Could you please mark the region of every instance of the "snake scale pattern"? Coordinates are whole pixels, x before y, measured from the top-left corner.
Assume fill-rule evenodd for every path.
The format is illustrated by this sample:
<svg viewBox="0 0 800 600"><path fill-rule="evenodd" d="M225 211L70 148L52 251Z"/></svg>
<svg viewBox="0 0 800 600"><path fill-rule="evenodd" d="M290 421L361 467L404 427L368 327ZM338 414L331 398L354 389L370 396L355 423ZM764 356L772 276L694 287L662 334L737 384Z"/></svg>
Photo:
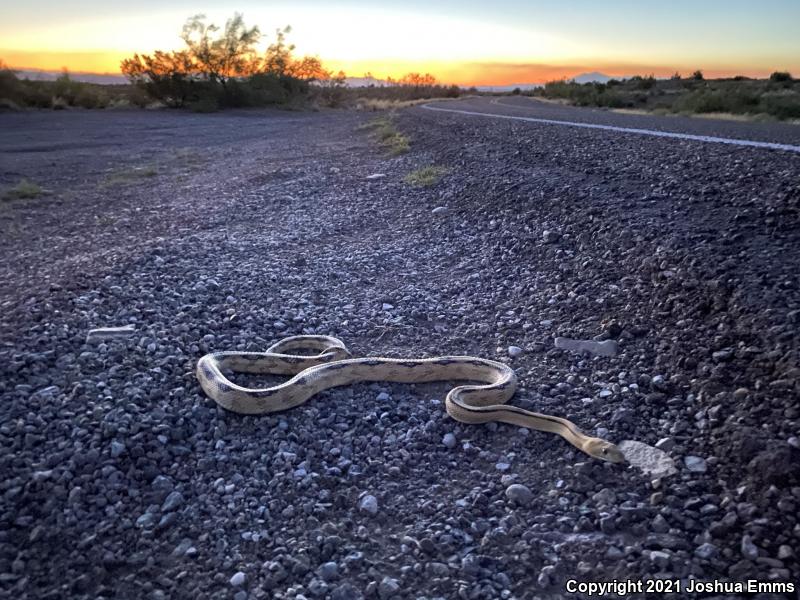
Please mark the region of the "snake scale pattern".
<svg viewBox="0 0 800 600"><path fill-rule="evenodd" d="M224 408L237 413L252 415L284 411L302 404L321 391L358 382L377 381L412 383L443 381L481 382L456 386L448 393L445 403L448 414L458 422L473 424L500 422L556 434L593 458L615 463L625 462L623 454L614 444L600 438L588 436L569 420L526 410L505 404L515 393L517 385L515 373L508 365L490 360L466 356L445 356L425 359L353 358L341 340L330 336L302 335L285 338L274 344L264 352L216 352L205 355L197 363L196 373L201 386L207 395ZM275 386L259 389L244 388L230 381L223 373L224 369L236 372L293 376L287 381Z"/></svg>

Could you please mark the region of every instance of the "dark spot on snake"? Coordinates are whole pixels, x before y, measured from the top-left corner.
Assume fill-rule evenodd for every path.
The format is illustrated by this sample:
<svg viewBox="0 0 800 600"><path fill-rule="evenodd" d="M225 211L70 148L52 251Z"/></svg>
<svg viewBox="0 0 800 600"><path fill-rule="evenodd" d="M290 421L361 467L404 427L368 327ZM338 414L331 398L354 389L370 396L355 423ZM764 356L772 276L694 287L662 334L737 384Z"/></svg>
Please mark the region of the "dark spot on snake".
<svg viewBox="0 0 800 600"><path fill-rule="evenodd" d="M268 398L274 395L274 391L270 390L254 390L250 392L250 396L261 399Z"/></svg>
<svg viewBox="0 0 800 600"><path fill-rule="evenodd" d="M214 378L214 373L210 366L206 362L202 362L200 368L202 373L205 378L210 380Z"/></svg>
<svg viewBox="0 0 800 600"><path fill-rule="evenodd" d="M382 361L378 360L366 359L362 362L363 365L372 366L376 366L382 364Z"/></svg>
<svg viewBox="0 0 800 600"><path fill-rule="evenodd" d="M294 384L299 385L306 385L307 383L307 379L306 377L302 377L300 378L295 380L294 383Z"/></svg>
<svg viewBox="0 0 800 600"><path fill-rule="evenodd" d="M398 366L402 366L410 368L419 366L421 363L414 361L409 361L405 362L397 363Z"/></svg>
<svg viewBox="0 0 800 600"><path fill-rule="evenodd" d="M217 381L217 386L220 392L225 393L232 391L232 387L225 383Z"/></svg>

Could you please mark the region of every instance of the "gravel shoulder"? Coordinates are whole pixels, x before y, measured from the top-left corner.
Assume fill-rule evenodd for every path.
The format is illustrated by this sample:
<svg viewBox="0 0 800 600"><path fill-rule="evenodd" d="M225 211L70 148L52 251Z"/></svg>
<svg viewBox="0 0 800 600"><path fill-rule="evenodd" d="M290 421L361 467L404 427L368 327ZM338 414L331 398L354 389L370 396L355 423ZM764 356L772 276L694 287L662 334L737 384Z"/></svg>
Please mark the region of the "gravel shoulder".
<svg viewBox="0 0 800 600"><path fill-rule="evenodd" d="M800 574L800 451L798 445L800 282L800 157L787 153L445 114L414 108L399 113L396 126L411 138L411 153L388 158L359 127L372 115L352 112L299 113L259 111L198 115L156 111L0 114L0 186L31 178L50 192L39 199L0 203L0 494L0 590L18 597L277 598L566 598L565 581L657 578L796 583ZM557 437L504 425L466 426L449 419L442 404L448 385L361 384L325 392L294 411L259 419L224 412L203 395L193 376L194 361L212 349L262 350L282 336L319 332L342 338L355 355L422 356L471 353L513 365L522 384L513 404L574 419L587 433L660 445L675 461L677 474L654 482L636 469L592 461ZM554 349L554 336L618 341L618 356L591 358ZM99 345L85 343L90 328L128 324L137 332L128 338ZM448 169L440 182L426 189L409 186L403 176L428 164ZM765 140L796 142L795 133L762 130Z"/></svg>

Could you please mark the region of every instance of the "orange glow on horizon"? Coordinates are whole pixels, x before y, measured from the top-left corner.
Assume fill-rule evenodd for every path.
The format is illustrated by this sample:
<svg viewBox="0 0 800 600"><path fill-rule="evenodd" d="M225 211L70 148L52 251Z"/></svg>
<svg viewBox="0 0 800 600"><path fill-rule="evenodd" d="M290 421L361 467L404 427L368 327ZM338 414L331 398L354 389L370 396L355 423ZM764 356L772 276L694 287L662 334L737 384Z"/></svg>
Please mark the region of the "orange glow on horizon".
<svg viewBox="0 0 800 600"><path fill-rule="evenodd" d="M581 73L597 71L613 77L653 74L657 77L668 77L677 71L686 76L697 68L693 66L671 67L607 63L552 65L529 63L472 62L357 60L323 60L324 67L334 72L344 71L348 77L360 77L369 72L377 79L398 78L410 72L431 73L442 83L464 86L505 86L517 84L538 83L573 77ZM119 64L122 60L131 56L131 52L65 52L47 51L39 52L6 50L0 49L0 56L11 68L56 71L66 68L72 72L83 72L99 74L120 74ZM767 77L771 71L760 69L750 69L708 68L703 70L707 77L728 77L738 75L753 77Z"/></svg>

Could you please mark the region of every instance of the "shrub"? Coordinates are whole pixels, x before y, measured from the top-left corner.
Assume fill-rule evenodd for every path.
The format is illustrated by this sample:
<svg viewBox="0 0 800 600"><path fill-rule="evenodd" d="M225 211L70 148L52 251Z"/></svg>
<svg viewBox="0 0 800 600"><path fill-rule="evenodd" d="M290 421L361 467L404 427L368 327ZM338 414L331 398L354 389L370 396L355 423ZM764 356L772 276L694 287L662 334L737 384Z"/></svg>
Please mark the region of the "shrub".
<svg viewBox="0 0 800 600"><path fill-rule="evenodd" d="M759 107L761 111L765 113L781 119L800 119L800 94L795 93L783 94L774 93L772 94L766 94L761 97Z"/></svg>
<svg viewBox="0 0 800 600"><path fill-rule="evenodd" d="M404 181L409 184L418 187L428 187L436 184L447 171L446 168L439 166L431 165L416 170L408 174L404 177Z"/></svg>
<svg viewBox="0 0 800 600"><path fill-rule="evenodd" d="M110 101L107 95L101 90L94 89L88 86L85 86L79 90L74 100L74 104L87 109L100 108L106 108Z"/></svg>
<svg viewBox="0 0 800 600"><path fill-rule="evenodd" d="M783 83L784 82L790 82L794 80L789 72L780 72L776 71L771 74L769 78L770 81L775 82Z"/></svg>
<svg viewBox="0 0 800 600"><path fill-rule="evenodd" d="M43 193L42 189L38 184L23 178L17 185L7 190L3 195L3 199L7 200L22 199L35 199Z"/></svg>

